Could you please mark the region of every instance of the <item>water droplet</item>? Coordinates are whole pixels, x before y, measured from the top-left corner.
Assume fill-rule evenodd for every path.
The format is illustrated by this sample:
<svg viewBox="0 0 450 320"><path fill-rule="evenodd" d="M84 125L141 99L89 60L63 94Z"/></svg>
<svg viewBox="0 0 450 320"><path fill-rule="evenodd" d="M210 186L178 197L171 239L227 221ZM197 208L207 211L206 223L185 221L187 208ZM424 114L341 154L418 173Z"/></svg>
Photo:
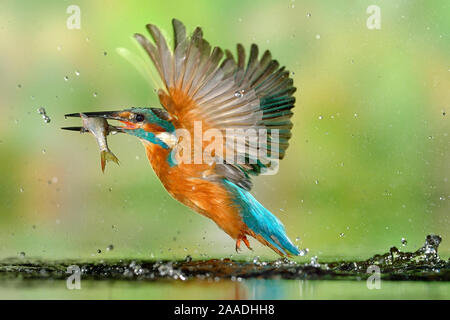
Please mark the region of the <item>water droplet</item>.
<svg viewBox="0 0 450 320"><path fill-rule="evenodd" d="M99 249L97 249L97 253L100 254L101 254L102 251Z"/></svg>
<svg viewBox="0 0 450 320"><path fill-rule="evenodd" d="M307 15L307 18L309 18L311 17L311 13L307 13L306 17Z"/></svg>
<svg viewBox="0 0 450 320"><path fill-rule="evenodd" d="M401 242L402 246L406 246L407 245L407 241L406 238L402 237L401 240Z"/></svg>
<svg viewBox="0 0 450 320"><path fill-rule="evenodd" d="M80 72L79 71L75 71L75 75L78 76L80 75Z"/></svg>
<svg viewBox="0 0 450 320"><path fill-rule="evenodd" d="M69 80L69 77L68 76L64 76L64 80L67 81Z"/></svg>
<svg viewBox="0 0 450 320"><path fill-rule="evenodd" d="M315 180L314 182L317 186L319 184L319 180Z"/></svg>
<svg viewBox="0 0 450 320"><path fill-rule="evenodd" d="M344 237L344 235L345 235L342 231L339 235L340 238Z"/></svg>
<svg viewBox="0 0 450 320"><path fill-rule="evenodd" d="M25 254L26 256L25 252L19 252L18 254L19 258L25 258Z"/></svg>
<svg viewBox="0 0 450 320"><path fill-rule="evenodd" d="M185 262L191 262L192 261L192 257L189 255L188 254L185 258Z"/></svg>
<svg viewBox="0 0 450 320"><path fill-rule="evenodd" d="M254 257L253 262L253 264L257 265L260 264L260 258L261 257L258 256Z"/></svg>
<svg viewBox="0 0 450 320"><path fill-rule="evenodd" d="M321 116L320 114L318 117L319 120L322 120L323 118L322 114Z"/></svg>
<svg viewBox="0 0 450 320"><path fill-rule="evenodd" d="M51 120L46 113L46 112L45 108L42 107L37 110L39 114L41 114L43 119L45 123L49 123Z"/></svg>
<svg viewBox="0 0 450 320"><path fill-rule="evenodd" d="M22 187L21 186L19 190L22 194L24 192L24 188Z"/></svg>
<svg viewBox="0 0 450 320"><path fill-rule="evenodd" d="M239 90L234 93L234 96L238 98L244 97L243 96L245 92L245 90L241 89L243 90Z"/></svg>
<svg viewBox="0 0 450 320"><path fill-rule="evenodd" d="M296 242L299 242L301 239L298 235L295 239Z"/></svg>
<svg viewBox="0 0 450 320"><path fill-rule="evenodd" d="M19 85L17 86L19 89L23 87L22 86L21 84L17 84Z"/></svg>
<svg viewBox="0 0 450 320"><path fill-rule="evenodd" d="M112 251L114 249L114 245L112 244L111 244L107 246L106 250L108 251Z"/></svg>
<svg viewBox="0 0 450 320"><path fill-rule="evenodd" d="M104 51L103 54L105 56L107 56L107 51Z"/></svg>
<svg viewBox="0 0 450 320"><path fill-rule="evenodd" d="M314 37L318 40L321 38L320 34L318 34Z"/></svg>
<svg viewBox="0 0 450 320"><path fill-rule="evenodd" d="M95 91L93 94L94 97L97 97L97 93Z"/></svg>

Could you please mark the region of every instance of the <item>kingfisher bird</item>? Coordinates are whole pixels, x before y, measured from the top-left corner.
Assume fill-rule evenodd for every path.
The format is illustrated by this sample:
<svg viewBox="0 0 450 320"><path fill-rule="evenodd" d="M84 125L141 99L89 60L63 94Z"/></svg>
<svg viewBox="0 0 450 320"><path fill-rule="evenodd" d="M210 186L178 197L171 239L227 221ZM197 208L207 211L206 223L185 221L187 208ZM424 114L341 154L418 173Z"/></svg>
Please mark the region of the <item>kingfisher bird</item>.
<svg viewBox="0 0 450 320"><path fill-rule="evenodd" d="M291 135L295 88L289 71L279 65L267 49L259 58L259 48L253 43L247 60L243 45L238 44L236 58L229 50L213 47L204 39L202 30L199 26L187 37L185 25L177 19L173 19L173 49L169 49L168 43L158 27L152 24L146 26L153 40L151 41L141 34L134 34L135 38L147 53L159 76L162 84L157 92L162 108L152 107L135 107L118 111L96 112L82 112L83 115L121 121L123 126L115 127L117 131L135 136L142 141L152 168L170 195L183 204L204 216L211 219L235 241L236 251L241 251L241 241L251 250L247 235L252 237L282 256L300 255L300 251L289 238L281 221L254 198L250 192L252 186L251 177L276 170L278 161L284 157ZM195 159L197 153L203 154L210 145L206 141L194 142L197 128L203 135L210 130L227 137L226 142L214 136L216 146L223 146L224 152L212 151L210 161L197 162L182 161L191 156ZM250 132L248 131L265 132L256 144L246 140L240 143L236 132ZM65 116L80 116L79 112ZM228 139L230 135L237 140ZM182 130L187 134L179 135Z"/></svg>

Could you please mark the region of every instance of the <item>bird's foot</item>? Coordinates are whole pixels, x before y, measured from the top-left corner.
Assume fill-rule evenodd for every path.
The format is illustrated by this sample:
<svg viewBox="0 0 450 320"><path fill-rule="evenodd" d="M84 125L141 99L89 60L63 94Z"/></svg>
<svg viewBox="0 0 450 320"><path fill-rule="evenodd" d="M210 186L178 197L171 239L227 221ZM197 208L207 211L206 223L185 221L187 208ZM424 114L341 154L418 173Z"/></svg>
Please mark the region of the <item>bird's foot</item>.
<svg viewBox="0 0 450 320"><path fill-rule="evenodd" d="M253 250L250 246L250 244L247 238L246 237L245 235L242 240L243 240L248 249L253 251Z"/></svg>
<svg viewBox="0 0 450 320"><path fill-rule="evenodd" d="M242 249L241 250L240 245L241 239L237 239L236 242L235 249L236 253L239 253Z"/></svg>
<svg viewBox="0 0 450 320"><path fill-rule="evenodd" d="M245 235L240 237L236 240L236 246L235 248L237 253L239 253L241 250L241 246L240 248L241 241L243 241L249 250L253 250L250 246L250 244L246 236Z"/></svg>
<svg viewBox="0 0 450 320"><path fill-rule="evenodd" d="M240 240L237 240L236 243L235 249L236 253L241 253L239 252L243 250L240 248Z"/></svg>

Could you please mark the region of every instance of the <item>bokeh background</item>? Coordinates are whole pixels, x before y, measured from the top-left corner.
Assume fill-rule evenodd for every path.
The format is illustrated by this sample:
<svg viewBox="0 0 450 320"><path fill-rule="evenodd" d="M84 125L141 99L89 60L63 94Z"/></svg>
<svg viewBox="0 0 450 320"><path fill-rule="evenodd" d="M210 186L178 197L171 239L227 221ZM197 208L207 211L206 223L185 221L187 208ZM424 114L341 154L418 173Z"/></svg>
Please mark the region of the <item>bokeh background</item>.
<svg viewBox="0 0 450 320"><path fill-rule="evenodd" d="M275 260L276 254L252 241L255 251L235 254L233 241L214 224L171 199L155 176L137 139L123 135L110 136L109 145L121 161L120 167L109 163L105 173L101 173L98 147L91 136L62 131L59 127L79 125L75 119L64 120L64 113L117 109L135 106L160 106L154 90L132 65L117 53L119 46L138 53L132 34L136 32L146 33L145 24L151 22L171 33L171 18L183 20L189 30L202 25L206 39L212 44L234 50L236 43L257 43L261 50L270 49L274 57L291 71L298 90L291 145L277 175L255 178L254 195L284 222L291 238L302 248L309 248L309 254L299 262L318 255L319 261L368 257L396 246L403 250L415 250L422 245L427 234L434 233L442 236L441 254L448 257L450 250L449 126L450 108L450 3L446 1L224 1L22 1L2 0L0 8L0 258L22 256L55 259L159 258L182 259L188 254L195 258L228 257L251 260L256 255ZM71 3L81 7L81 30L70 30L66 28L67 8ZM369 30L366 25L368 5L378 5L381 9L381 30ZM43 107L52 121L45 123L38 110Z"/></svg>

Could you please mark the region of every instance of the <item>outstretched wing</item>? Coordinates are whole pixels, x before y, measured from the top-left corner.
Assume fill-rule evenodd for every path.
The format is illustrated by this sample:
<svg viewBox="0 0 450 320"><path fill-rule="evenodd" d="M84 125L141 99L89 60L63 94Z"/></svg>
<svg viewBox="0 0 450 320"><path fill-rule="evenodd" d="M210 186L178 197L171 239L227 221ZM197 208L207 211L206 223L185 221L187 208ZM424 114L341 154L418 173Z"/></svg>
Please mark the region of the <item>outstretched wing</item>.
<svg viewBox="0 0 450 320"><path fill-rule="evenodd" d="M240 140L226 139L224 146L227 154L232 152L237 156L233 159L245 159L244 163L227 163L216 165L216 173L247 189L251 187L249 175L256 175L271 167L273 160L283 159L291 134L292 123L290 120L295 100L293 94L296 90L287 70L271 57L270 51L266 51L258 59L258 47L253 43L247 62L244 48L241 44L237 44L237 61L228 50L224 51L217 47L212 49L209 43L203 39L202 30L197 27L190 38L186 38L186 28L180 21L173 19L174 39L174 49L170 50L164 37L156 26L149 24L147 28L155 42L153 43L139 33L135 37L151 58L164 84L158 91L161 104L173 118L177 128L184 128L193 131L194 121L202 121L204 131L210 128L219 129L227 138L236 131L227 129L258 130L265 129L264 142L255 144ZM240 147L240 142L245 147Z"/></svg>

